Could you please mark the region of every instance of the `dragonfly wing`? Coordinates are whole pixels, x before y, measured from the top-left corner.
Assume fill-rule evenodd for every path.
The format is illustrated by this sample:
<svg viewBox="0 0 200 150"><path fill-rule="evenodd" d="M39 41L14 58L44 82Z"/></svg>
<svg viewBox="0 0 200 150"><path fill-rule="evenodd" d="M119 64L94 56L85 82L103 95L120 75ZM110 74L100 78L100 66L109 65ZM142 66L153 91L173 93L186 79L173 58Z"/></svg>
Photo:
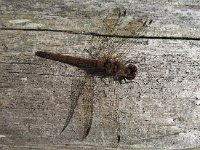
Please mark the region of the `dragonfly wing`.
<svg viewBox="0 0 200 150"><path fill-rule="evenodd" d="M138 19L129 21L121 30L117 30L121 32L120 34L126 35L128 36L132 36L136 35L146 27L152 23L152 17L150 16L143 16L139 18Z"/></svg>
<svg viewBox="0 0 200 150"><path fill-rule="evenodd" d="M93 111L94 105L93 107L94 91L94 77L85 76L87 77L85 77L86 79L86 83L84 88L83 91L82 104L81 104L82 106L79 113L80 113L82 120L82 124L83 128L82 131L82 138L81 138L82 140L86 138L90 131L92 123L93 117Z"/></svg>
<svg viewBox="0 0 200 150"><path fill-rule="evenodd" d="M102 28L104 33L106 34L110 34L114 32L116 28L120 23L121 17L123 17L127 14L126 13L125 9L124 9L117 7L113 9L112 8L111 13L109 13L103 21L103 28Z"/></svg>
<svg viewBox="0 0 200 150"><path fill-rule="evenodd" d="M82 92L82 87L84 87L85 83L85 81L77 80L78 79L74 79L72 80L71 89L71 93L70 97L71 103L70 109L67 117L63 128L60 133L60 134L65 130L69 123L74 113L74 111L77 105L78 100L81 95L83 91Z"/></svg>
<svg viewBox="0 0 200 150"><path fill-rule="evenodd" d="M143 16L135 20L130 19L132 20L126 21L125 25L123 22L123 19L126 14L125 10L121 8L114 8L105 18L103 21L103 26L100 31L100 33L103 33L109 35L117 35L128 36L132 36L136 35L152 22L152 18L149 16ZM119 48L129 39L127 38L118 38L108 37L92 36L90 43L89 41L90 46L87 50L87 51L93 59L106 56L111 59L116 53L117 48Z"/></svg>
<svg viewBox="0 0 200 150"><path fill-rule="evenodd" d="M134 20L132 20L126 24L126 25L122 27L118 27L118 29L117 30L112 33L116 35L130 36L134 36L136 35L146 27L152 22L152 18L148 16L143 16L138 19ZM101 56L99 57L105 56L111 59L115 58L120 59L122 59L122 54L117 54L117 50L119 50L122 45L130 39L128 38L114 38L106 37L106 41L105 39L102 43L101 50ZM104 43L105 41L105 45Z"/></svg>
<svg viewBox="0 0 200 150"><path fill-rule="evenodd" d="M117 7L117 8L112 9L110 13L107 15L103 21L102 29L101 27L99 30L99 31L102 35L102 33L110 35L114 32L117 26L119 26L120 22L122 17L125 16L126 12L124 9L120 8ZM91 57L95 59L96 58L101 57L100 54L105 53L102 51L105 51L107 47L108 47L110 43L109 42L110 38L106 37L94 36L92 36L88 44L91 47L85 48L86 52L88 52Z"/></svg>
<svg viewBox="0 0 200 150"><path fill-rule="evenodd" d="M134 36L138 34L140 32L146 27L152 23L152 18L149 16L143 16L139 18L138 19L129 21L127 24L121 27L118 27L120 28L113 33L117 35L128 36ZM116 50L114 49L118 48L126 42L129 38L117 39L113 38L107 41L110 41L107 43L109 43L107 48L109 49Z"/></svg>

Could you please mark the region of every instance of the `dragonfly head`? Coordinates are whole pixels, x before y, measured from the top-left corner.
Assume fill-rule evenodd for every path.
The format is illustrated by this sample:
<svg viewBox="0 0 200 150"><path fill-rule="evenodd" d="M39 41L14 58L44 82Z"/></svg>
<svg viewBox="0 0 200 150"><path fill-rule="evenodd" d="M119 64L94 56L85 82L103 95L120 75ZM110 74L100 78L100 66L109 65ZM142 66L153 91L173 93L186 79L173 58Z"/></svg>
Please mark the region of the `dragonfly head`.
<svg viewBox="0 0 200 150"><path fill-rule="evenodd" d="M127 64L126 71L125 70L126 77L124 77L128 80L133 80L135 77L137 73L137 67L135 65L131 64L129 64L128 66Z"/></svg>

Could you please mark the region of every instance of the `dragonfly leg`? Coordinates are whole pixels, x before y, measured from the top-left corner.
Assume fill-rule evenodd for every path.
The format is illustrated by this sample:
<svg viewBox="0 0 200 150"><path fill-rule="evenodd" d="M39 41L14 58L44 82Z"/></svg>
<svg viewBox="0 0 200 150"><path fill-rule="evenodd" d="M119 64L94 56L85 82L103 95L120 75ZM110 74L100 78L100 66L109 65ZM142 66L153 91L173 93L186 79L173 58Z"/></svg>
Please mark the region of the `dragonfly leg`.
<svg viewBox="0 0 200 150"><path fill-rule="evenodd" d="M121 85L122 83L123 78L120 77L116 75L113 77L114 81L118 81Z"/></svg>
<svg viewBox="0 0 200 150"><path fill-rule="evenodd" d="M103 83L108 87L109 85L105 80L105 79L102 75L100 78Z"/></svg>
<svg viewBox="0 0 200 150"><path fill-rule="evenodd" d="M93 54L90 50L86 49L83 50L88 53L91 58L94 59L96 58L95 54Z"/></svg>

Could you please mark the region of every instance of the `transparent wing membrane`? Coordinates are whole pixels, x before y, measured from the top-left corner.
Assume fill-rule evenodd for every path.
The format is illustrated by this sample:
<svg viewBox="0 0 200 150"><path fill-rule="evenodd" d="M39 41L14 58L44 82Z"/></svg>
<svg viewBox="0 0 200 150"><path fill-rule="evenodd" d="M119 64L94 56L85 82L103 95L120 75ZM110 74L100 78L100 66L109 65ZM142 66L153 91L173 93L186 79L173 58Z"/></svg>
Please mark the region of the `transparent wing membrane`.
<svg viewBox="0 0 200 150"><path fill-rule="evenodd" d="M124 9L118 8L114 8L105 18L103 21L103 25L101 29L98 31L102 34L109 35L115 35L130 36L134 36L136 35L152 22L152 18L148 16L143 16L139 18L134 20L130 20L124 24L123 25L123 20L126 16L126 10ZM116 57L116 55L119 57L119 55L116 54L116 50L120 48L128 39L129 38L124 38L106 37L96 36L92 36L88 43L89 47L84 49L87 53L88 52L91 57L91 58L96 59L107 56L110 60L112 57Z"/></svg>
<svg viewBox="0 0 200 150"><path fill-rule="evenodd" d="M65 130L69 123L72 117L73 117L74 111L77 105L78 101L78 100L81 94L83 94L82 88L85 86L86 82L86 81L75 79L73 79L71 85L71 90L70 101L71 99L70 109L67 117L62 130L61 130L60 134Z"/></svg>

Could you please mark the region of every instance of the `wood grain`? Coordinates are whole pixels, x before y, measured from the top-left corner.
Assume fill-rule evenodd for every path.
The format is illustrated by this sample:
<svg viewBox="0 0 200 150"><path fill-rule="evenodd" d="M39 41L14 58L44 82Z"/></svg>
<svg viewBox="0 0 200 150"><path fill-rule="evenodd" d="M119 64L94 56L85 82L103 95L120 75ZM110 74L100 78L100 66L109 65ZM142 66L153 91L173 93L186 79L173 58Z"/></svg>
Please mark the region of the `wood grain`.
<svg viewBox="0 0 200 150"><path fill-rule="evenodd" d="M121 85L106 79L103 83L100 78L95 78L94 97L94 112L91 130L87 138L82 141L78 140L82 129L80 118L81 100L69 125L62 135L59 134L64 124L70 105L71 84L73 79L83 78L84 72L73 66L36 57L34 53L39 50L88 57L88 55L84 50L91 38L91 35L71 34L64 32L55 32L59 30L65 30L83 32L97 32L109 10L117 6L124 7L127 11L128 18L137 18L138 16L149 15L153 16L153 23L138 35L161 37L175 37L200 38L199 3L192 1L140 1L117 3L111 2L98 2L90 1L84 4L77 3L73 1L24 1L0 1L0 71L0 148L5 149L26 149L30 148L41 149L102 149L118 147L122 149L135 148L147 149L152 148L172 148L179 149L200 147L200 121L199 117L200 107L200 40L148 39L129 39L116 51L123 56L123 60L135 63L139 70L135 82ZM55 31L47 31L5 30L7 29L51 29ZM116 129L120 125L120 143L117 143ZM119 38L111 38L117 41L123 40ZM109 83L107 86L104 82Z"/></svg>

